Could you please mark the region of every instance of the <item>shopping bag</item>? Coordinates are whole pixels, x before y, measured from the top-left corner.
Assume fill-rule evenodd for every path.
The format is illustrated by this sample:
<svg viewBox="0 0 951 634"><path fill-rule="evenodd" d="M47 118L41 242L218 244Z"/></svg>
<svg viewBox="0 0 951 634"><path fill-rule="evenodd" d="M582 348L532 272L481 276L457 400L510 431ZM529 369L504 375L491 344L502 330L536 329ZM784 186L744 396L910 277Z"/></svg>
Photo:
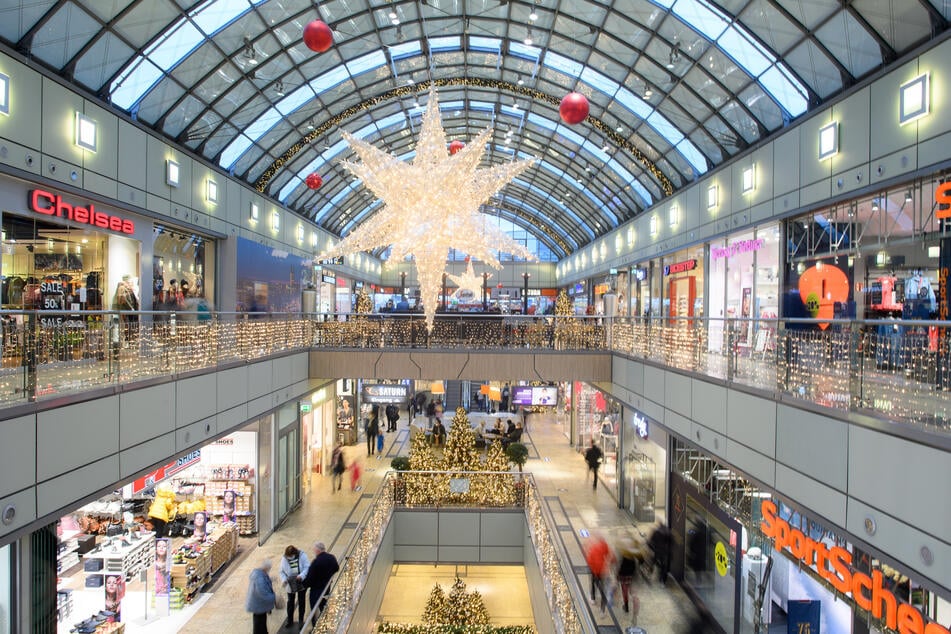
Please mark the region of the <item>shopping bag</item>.
<svg viewBox="0 0 951 634"><path fill-rule="evenodd" d="M381 433L377 437L377 448L378 452L382 452L383 451L384 443L384 437Z"/></svg>

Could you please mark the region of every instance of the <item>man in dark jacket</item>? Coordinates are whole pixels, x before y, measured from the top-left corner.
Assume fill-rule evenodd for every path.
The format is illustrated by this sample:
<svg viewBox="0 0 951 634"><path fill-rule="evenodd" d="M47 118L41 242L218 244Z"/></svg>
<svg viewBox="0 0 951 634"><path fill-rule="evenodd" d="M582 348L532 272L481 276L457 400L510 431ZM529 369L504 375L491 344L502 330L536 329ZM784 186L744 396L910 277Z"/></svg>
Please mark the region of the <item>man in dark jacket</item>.
<svg viewBox="0 0 951 634"><path fill-rule="evenodd" d="M598 471L603 457L603 453L592 438L590 447L585 451L584 458L588 466L589 472L593 474L593 489L596 490L598 482Z"/></svg>
<svg viewBox="0 0 951 634"><path fill-rule="evenodd" d="M397 424L399 417L399 411L396 405L391 403L385 407L385 413L388 425L387 428L387 432L393 432L397 430Z"/></svg>
<svg viewBox="0 0 951 634"><path fill-rule="evenodd" d="M658 579L662 584L666 585L669 568L670 551L672 536L669 530L665 524L659 523L650 537L648 544L654 555L654 566L658 568Z"/></svg>
<svg viewBox="0 0 951 634"><path fill-rule="evenodd" d="M314 545L315 556L309 567L303 584L310 589L309 602L313 615L311 624L315 626L317 614L313 611L315 606L335 573L339 572L339 565L336 557L326 551L324 543L318 542ZM320 603L320 611L322 612L326 605L326 597Z"/></svg>

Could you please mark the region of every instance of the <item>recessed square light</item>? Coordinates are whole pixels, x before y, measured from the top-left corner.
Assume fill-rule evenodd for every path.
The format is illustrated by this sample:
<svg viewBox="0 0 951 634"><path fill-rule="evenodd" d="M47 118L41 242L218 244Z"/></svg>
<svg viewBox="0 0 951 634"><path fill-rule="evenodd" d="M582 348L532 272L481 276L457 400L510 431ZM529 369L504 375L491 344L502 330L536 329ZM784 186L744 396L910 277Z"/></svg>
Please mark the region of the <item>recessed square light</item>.
<svg viewBox="0 0 951 634"><path fill-rule="evenodd" d="M168 159L166 162L167 167L166 174L166 181L169 186L174 187L178 187L180 184L180 166L178 162Z"/></svg>
<svg viewBox="0 0 951 634"><path fill-rule="evenodd" d="M271 226L274 231L278 230L280 226L280 215L278 211L273 211L271 218Z"/></svg>
<svg viewBox="0 0 951 634"><path fill-rule="evenodd" d="M900 124L905 124L928 114L930 105L929 75L925 73L905 83L900 86Z"/></svg>
<svg viewBox="0 0 951 634"><path fill-rule="evenodd" d="M819 129L819 148L818 159L821 161L829 158L838 153L839 145L838 121L834 121Z"/></svg>
<svg viewBox="0 0 951 634"><path fill-rule="evenodd" d="M658 231L658 223L656 215L651 215L649 223L649 229L651 236L655 236Z"/></svg>
<svg viewBox="0 0 951 634"><path fill-rule="evenodd" d="M10 96L10 77L0 72L0 113L7 115L9 114Z"/></svg>
<svg viewBox="0 0 951 634"><path fill-rule="evenodd" d="M97 151L97 125L96 121L77 111L75 117L75 141L77 146L93 152Z"/></svg>
<svg viewBox="0 0 951 634"><path fill-rule="evenodd" d="M715 209L718 205L718 186L715 184L708 186L707 199L707 205L708 209Z"/></svg>
<svg viewBox="0 0 951 634"><path fill-rule="evenodd" d="M214 203L218 203L218 187L216 182L209 179L207 182L207 198L208 202Z"/></svg>
<svg viewBox="0 0 951 634"><path fill-rule="evenodd" d="M318 236L316 232L312 232L311 234L310 241L311 247L312 247L316 248L318 243Z"/></svg>
<svg viewBox="0 0 951 634"><path fill-rule="evenodd" d="M259 210L260 212L259 204L255 202L250 202L250 220L255 223L259 218Z"/></svg>
<svg viewBox="0 0 951 634"><path fill-rule="evenodd" d="M296 232L297 236L297 241L299 242L303 242L305 234L304 226L302 224L298 224Z"/></svg>
<svg viewBox="0 0 951 634"><path fill-rule="evenodd" d="M754 166L749 166L742 171L742 193L746 194L752 191L755 187L755 171Z"/></svg>
<svg viewBox="0 0 951 634"><path fill-rule="evenodd" d="M679 210L676 205L672 205L669 211L669 226L674 227L678 224L679 218Z"/></svg>

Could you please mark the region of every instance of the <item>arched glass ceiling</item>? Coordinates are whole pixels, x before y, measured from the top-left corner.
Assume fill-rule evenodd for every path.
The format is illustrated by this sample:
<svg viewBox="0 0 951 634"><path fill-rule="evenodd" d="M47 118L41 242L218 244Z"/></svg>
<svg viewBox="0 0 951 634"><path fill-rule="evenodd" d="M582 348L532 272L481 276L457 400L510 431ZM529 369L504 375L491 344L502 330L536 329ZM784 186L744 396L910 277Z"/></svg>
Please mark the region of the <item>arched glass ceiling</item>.
<svg viewBox="0 0 951 634"><path fill-rule="evenodd" d="M366 135L369 141L402 156L413 150L415 88L408 82L439 82L441 101L458 101L457 111L442 113L451 138L469 139L489 124L497 127L485 164L510 160L514 155L543 157L542 163L504 191L505 201L520 200L512 213L533 228L555 225L568 250L575 249L785 125L790 120L946 29L951 7L947 0L666 0L488 0L407 2L374 0L331 0L316 7L310 0L12 0L0 6L0 38L9 47L112 103L182 146L227 169L308 217L348 187L338 204L320 213L320 224L339 234L373 211L369 195L331 162L324 148L336 145L340 129L363 130L400 113L404 123L377 125ZM557 99L574 88L589 94L593 118L570 128L558 124ZM335 47L319 56L302 46L302 26L318 16L335 27ZM309 167L323 172L326 185L315 193L301 187L297 179Z"/></svg>

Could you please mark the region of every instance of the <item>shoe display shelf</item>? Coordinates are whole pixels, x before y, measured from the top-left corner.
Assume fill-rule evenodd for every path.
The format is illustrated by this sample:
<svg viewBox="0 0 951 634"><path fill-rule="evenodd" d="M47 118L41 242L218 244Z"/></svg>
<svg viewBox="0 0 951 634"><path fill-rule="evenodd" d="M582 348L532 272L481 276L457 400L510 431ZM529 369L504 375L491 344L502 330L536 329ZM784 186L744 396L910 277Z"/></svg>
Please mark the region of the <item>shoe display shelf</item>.
<svg viewBox="0 0 951 634"><path fill-rule="evenodd" d="M57 574L61 574L79 564L79 549L78 530L71 532L65 532L59 539L57 553Z"/></svg>
<svg viewBox="0 0 951 634"><path fill-rule="evenodd" d="M84 569L87 575L86 587L98 587L104 575L121 573L127 582L131 580L142 571L150 567L154 561L154 551L155 535L151 531L131 536L127 535L115 536L107 539L91 551L83 555ZM90 584L90 577L96 577L100 578Z"/></svg>
<svg viewBox="0 0 951 634"><path fill-rule="evenodd" d="M211 567L210 571L212 575L216 574L225 564L233 558L236 552L237 545L238 529L236 524L229 523L217 527L209 536L208 541L212 542L211 551Z"/></svg>
<svg viewBox="0 0 951 634"><path fill-rule="evenodd" d="M199 590L211 580L211 548L200 552L193 552L180 558L176 555L171 568L171 587L181 590L184 601L190 601Z"/></svg>

